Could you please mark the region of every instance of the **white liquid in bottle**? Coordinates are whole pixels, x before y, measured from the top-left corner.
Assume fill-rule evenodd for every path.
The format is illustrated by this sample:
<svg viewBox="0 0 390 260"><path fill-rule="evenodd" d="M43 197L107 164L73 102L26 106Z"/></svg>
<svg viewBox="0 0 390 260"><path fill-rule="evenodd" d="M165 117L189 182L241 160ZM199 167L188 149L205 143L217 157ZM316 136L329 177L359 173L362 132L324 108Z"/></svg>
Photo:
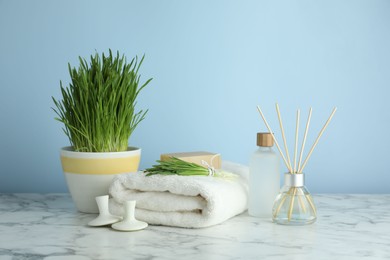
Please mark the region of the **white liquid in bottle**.
<svg viewBox="0 0 390 260"><path fill-rule="evenodd" d="M262 217L271 217L272 211L273 203L280 190L280 175L279 171L280 161L278 154L273 149L273 140L270 133L257 133L257 140L258 150L254 152L251 158L249 168L250 166L249 189L249 202L248 211L251 216Z"/></svg>

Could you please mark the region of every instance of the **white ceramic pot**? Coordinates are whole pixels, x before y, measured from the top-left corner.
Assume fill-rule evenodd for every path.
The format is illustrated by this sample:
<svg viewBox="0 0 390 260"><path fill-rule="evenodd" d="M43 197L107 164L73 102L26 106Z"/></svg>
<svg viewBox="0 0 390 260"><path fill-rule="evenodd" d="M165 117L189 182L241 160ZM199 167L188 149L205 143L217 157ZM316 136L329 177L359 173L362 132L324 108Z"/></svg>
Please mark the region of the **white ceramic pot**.
<svg viewBox="0 0 390 260"><path fill-rule="evenodd" d="M61 161L63 170L71 196L78 210L85 213L98 213L98 208L94 197L106 195L108 194L109 187L114 177L118 174L133 172L137 172L138 170L141 154L141 149L133 147L129 147L127 151L119 152L75 152L72 147L65 147L61 149Z"/></svg>

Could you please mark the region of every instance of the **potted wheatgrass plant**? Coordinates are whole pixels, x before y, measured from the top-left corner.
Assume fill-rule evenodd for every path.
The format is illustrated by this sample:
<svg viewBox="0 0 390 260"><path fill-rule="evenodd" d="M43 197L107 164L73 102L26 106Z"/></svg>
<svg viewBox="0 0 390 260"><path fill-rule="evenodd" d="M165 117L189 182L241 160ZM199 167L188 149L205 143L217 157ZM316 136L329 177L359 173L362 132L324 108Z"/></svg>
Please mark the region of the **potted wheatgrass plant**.
<svg viewBox="0 0 390 260"><path fill-rule="evenodd" d="M63 130L70 140L71 146L61 148L61 160L63 169L71 195L79 211L89 213L97 213L98 209L94 197L108 194L109 185L116 174L138 171L141 153L139 148L127 146L131 135L140 122L144 119L147 111L136 111L136 101L140 91L153 79L149 79L141 85L140 80L139 70L144 58L139 61L137 57L132 59L128 64L126 58L117 52L115 56L110 49L107 57L103 52L101 56L97 53L90 57L90 62L83 58L79 57L80 64L78 68L72 67L68 64L71 80L68 87L64 87L60 81L62 100L53 99L55 106L54 110L58 116L56 119L64 124Z"/></svg>

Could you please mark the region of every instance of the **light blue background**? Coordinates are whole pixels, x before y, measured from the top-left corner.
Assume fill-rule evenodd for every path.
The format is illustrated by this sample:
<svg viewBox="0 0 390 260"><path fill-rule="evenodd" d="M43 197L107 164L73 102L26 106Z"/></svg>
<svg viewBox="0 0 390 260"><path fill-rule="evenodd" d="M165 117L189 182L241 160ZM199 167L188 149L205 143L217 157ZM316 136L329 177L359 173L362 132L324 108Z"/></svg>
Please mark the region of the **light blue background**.
<svg viewBox="0 0 390 260"><path fill-rule="evenodd" d="M0 192L63 192L67 191L59 160L59 148L69 144L51 110L51 96L60 97L59 80L68 81L67 62L77 66L77 56L87 57L96 51L118 50L130 57L146 53L146 60L142 69L143 79L155 78L140 96L139 107L151 109L148 116L130 139L130 144L143 148L142 168L149 166L164 152L205 150L220 152L224 159L247 163L250 155L255 148L255 133L266 129L256 110L256 105L260 105L281 142L280 133L274 106L276 100L280 104L290 145L292 149L296 109L301 107L303 122L311 105L314 110L307 150L335 105L338 111L325 133L305 170L307 174L307 185L312 192L353 193L390 193L389 155L390 137L389 87L390 81L390 0L379 0L221 1L158 1L22 1L0 0L0 125L1 129Z"/></svg>

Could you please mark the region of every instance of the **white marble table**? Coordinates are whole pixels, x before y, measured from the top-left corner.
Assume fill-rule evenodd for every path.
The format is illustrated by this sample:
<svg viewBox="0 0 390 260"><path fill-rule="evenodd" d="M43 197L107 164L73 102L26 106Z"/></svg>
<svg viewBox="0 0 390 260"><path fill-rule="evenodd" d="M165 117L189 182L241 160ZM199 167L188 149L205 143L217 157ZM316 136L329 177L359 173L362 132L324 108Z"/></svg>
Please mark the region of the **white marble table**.
<svg viewBox="0 0 390 260"><path fill-rule="evenodd" d="M296 227L276 225L267 220L262 220L251 217L245 213L216 226L204 229L187 229L157 226L149 226L146 230L135 232L117 232L108 227L92 228L86 225L95 215L77 213L68 194L0 194L0 260L7 259L164 259L330 259L390 259L390 195L318 195L314 196L318 209L318 220L314 225Z"/></svg>

